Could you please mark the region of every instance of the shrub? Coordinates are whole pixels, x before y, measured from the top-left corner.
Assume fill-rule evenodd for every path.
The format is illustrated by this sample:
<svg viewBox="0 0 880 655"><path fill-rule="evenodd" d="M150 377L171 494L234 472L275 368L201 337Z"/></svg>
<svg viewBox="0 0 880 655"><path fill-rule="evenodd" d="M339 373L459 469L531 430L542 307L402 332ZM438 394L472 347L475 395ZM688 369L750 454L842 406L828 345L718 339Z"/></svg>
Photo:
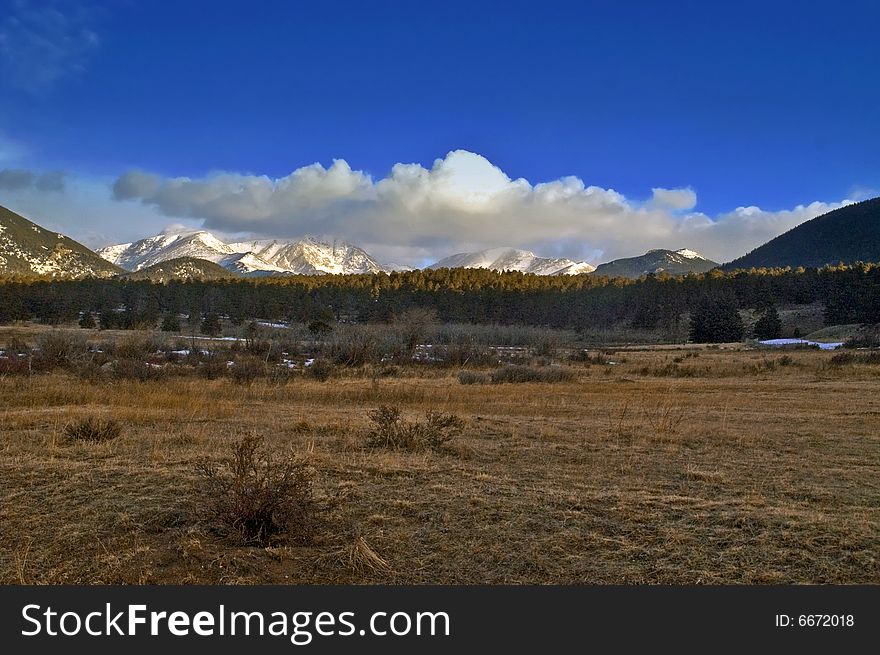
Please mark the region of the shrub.
<svg viewBox="0 0 880 655"><path fill-rule="evenodd" d="M875 352L860 354L849 352L844 352L836 354L830 358L829 365L836 366L840 366L858 364L873 365L880 364L880 352Z"/></svg>
<svg viewBox="0 0 880 655"><path fill-rule="evenodd" d="M143 358L161 351L164 347L164 342L155 335L149 333L145 334L128 334L114 341L109 341L103 344L103 350L114 357L121 358L132 359Z"/></svg>
<svg viewBox="0 0 880 655"><path fill-rule="evenodd" d="M264 360L254 357L241 357L236 359L231 367L228 367L230 376L235 383L249 385L259 378L265 376L267 367Z"/></svg>
<svg viewBox="0 0 880 655"><path fill-rule="evenodd" d="M85 310L82 315L78 323L79 327L86 329L97 329L97 324L91 312Z"/></svg>
<svg viewBox="0 0 880 655"><path fill-rule="evenodd" d="M549 367L535 368L524 365L508 365L493 371L490 376L493 383L526 383L533 382L544 383L571 382L576 380L576 373L569 368L559 367Z"/></svg>
<svg viewBox="0 0 880 655"><path fill-rule="evenodd" d="M864 334L862 335L854 336L846 340L843 347L846 348L871 348L880 347L880 338L874 334Z"/></svg>
<svg viewBox="0 0 880 655"><path fill-rule="evenodd" d="M431 450L438 451L442 450L450 440L461 434L464 426L464 421L456 415L432 411L427 411L426 420L424 424L416 424L416 440Z"/></svg>
<svg viewBox="0 0 880 655"><path fill-rule="evenodd" d="M43 365L50 368L71 365L76 363L88 356L88 345L85 337L82 333L59 331L55 330L37 335L37 347L39 351L39 359Z"/></svg>
<svg viewBox="0 0 880 655"><path fill-rule="evenodd" d="M305 369L308 376L319 381L325 382L331 378L335 372L335 368L333 364L327 360L318 358L313 360L311 364Z"/></svg>
<svg viewBox="0 0 880 655"><path fill-rule="evenodd" d="M569 360L573 362L582 362L588 365L596 364L597 365L607 365L609 362L608 358L605 353L599 352L592 356L588 350L580 350L573 353L569 356Z"/></svg>
<svg viewBox="0 0 880 655"><path fill-rule="evenodd" d="M350 331L346 334L335 333L334 337L328 344L328 353L335 363L346 366L359 367L369 363L379 362L383 354L379 340L371 331L365 330Z"/></svg>
<svg viewBox="0 0 880 655"><path fill-rule="evenodd" d="M366 441L368 446L396 450L415 450L415 436L408 423L401 418L401 410L394 406L383 405L369 413L369 418L374 427L368 432Z"/></svg>
<svg viewBox="0 0 880 655"><path fill-rule="evenodd" d="M442 450L449 441L462 432L464 421L457 415L431 411L426 413L426 421L421 423L405 421L401 416L400 407L383 405L368 414L373 426L367 434L366 442L369 447L413 451L425 449L437 451Z"/></svg>
<svg viewBox="0 0 880 655"><path fill-rule="evenodd" d="M96 443L109 441L118 437L121 433L121 425L118 421L111 419L104 419L92 417L68 423L63 430L64 441L68 443L81 442L87 442Z"/></svg>
<svg viewBox="0 0 880 655"><path fill-rule="evenodd" d="M485 373L474 371L463 370L458 373L458 379L460 383L465 385L476 384L488 384L490 380L489 376Z"/></svg>
<svg viewBox="0 0 880 655"><path fill-rule="evenodd" d="M290 456L277 459L264 451L262 437L248 436L232 445L231 454L218 463L203 461L197 469L206 481L209 500L207 509L210 517L222 526L235 532L244 543L266 545L284 536L297 541L307 541L313 536L316 520L316 513L313 492L314 471L304 460Z"/></svg>
<svg viewBox="0 0 880 655"><path fill-rule="evenodd" d="M140 359L126 358L115 360L112 366L113 377L122 380L133 380L144 382L161 379L165 376L165 370L162 366L146 363Z"/></svg>
<svg viewBox="0 0 880 655"><path fill-rule="evenodd" d="M226 359L215 355L213 356L208 356L202 361L198 363L197 369L200 376L207 379L216 379L228 375L229 367Z"/></svg>
<svg viewBox="0 0 880 655"><path fill-rule="evenodd" d="M167 332L180 332L181 328L180 317L175 313L164 315L161 325L161 330Z"/></svg>

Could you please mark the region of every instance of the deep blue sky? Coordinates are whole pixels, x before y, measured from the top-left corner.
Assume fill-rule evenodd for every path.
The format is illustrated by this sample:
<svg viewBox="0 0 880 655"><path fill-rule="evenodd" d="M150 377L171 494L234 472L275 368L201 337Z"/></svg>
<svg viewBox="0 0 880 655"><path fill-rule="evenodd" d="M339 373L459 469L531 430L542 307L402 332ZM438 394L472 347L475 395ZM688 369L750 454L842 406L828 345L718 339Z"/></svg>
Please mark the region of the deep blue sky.
<svg viewBox="0 0 880 655"><path fill-rule="evenodd" d="M710 214L750 203L772 210L818 199L839 200L857 188L880 188L880 4L873 2L456 2L151 2L110 2L84 9L82 21L98 38L67 71L35 89L7 75L0 82L0 134L25 145L39 166L114 176L131 166L166 175L201 175L214 169L284 176L298 166L339 157L379 178L396 162L430 163L456 147L481 153L511 176L538 182L568 175L642 199L654 186L695 188L701 210ZM0 0L0 17L16 3ZM82 7L84 3L62 2L59 7Z"/></svg>

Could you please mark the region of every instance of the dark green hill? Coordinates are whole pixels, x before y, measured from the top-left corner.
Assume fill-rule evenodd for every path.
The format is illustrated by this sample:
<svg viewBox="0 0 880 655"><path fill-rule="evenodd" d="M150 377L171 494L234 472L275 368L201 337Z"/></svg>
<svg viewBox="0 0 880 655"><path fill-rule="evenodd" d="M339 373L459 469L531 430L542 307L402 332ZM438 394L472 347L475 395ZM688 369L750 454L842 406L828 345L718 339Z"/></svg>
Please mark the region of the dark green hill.
<svg viewBox="0 0 880 655"><path fill-rule="evenodd" d="M154 282L165 283L172 279L181 280L215 280L242 277L236 273L230 271L215 263L207 260L193 257L181 257L160 262L134 272L126 273L122 276L134 280L149 280Z"/></svg>
<svg viewBox="0 0 880 655"><path fill-rule="evenodd" d="M31 274L78 278L92 276L105 277L121 272L120 268L103 259L81 244L61 234L47 230L0 205L0 274L9 273Z"/></svg>
<svg viewBox="0 0 880 655"><path fill-rule="evenodd" d="M687 249L683 249L676 251L661 249L654 249L640 256L614 260L601 264L593 271L592 275L613 277L623 277L637 279L645 274L666 272L672 275L685 275L691 272L698 273L706 272L718 266L716 262L707 259L695 252Z"/></svg>
<svg viewBox="0 0 880 655"><path fill-rule="evenodd" d="M861 262L880 262L880 198L874 198L832 211L808 221L777 237L747 254L724 265L724 270L758 268L787 267L819 267L829 264Z"/></svg>

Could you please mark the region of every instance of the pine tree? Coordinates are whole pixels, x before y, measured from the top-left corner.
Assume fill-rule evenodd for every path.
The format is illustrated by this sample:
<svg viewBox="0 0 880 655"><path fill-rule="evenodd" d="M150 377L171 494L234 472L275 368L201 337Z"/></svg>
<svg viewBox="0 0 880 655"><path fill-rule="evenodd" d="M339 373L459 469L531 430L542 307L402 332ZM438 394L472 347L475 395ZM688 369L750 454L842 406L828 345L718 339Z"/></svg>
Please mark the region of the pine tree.
<svg viewBox="0 0 880 655"><path fill-rule="evenodd" d="M79 321L79 326L84 329L93 329L97 328L96 322L91 312L89 311L84 311Z"/></svg>
<svg viewBox="0 0 880 655"><path fill-rule="evenodd" d="M781 320L775 306L770 305L762 314L754 326L753 333L755 338L761 340L766 340L779 338L782 326Z"/></svg>
<svg viewBox="0 0 880 655"><path fill-rule="evenodd" d="M213 313L209 313L204 316L200 326L200 332L205 335L213 337L219 336L222 332L220 320L218 315Z"/></svg>
<svg viewBox="0 0 880 655"><path fill-rule="evenodd" d="M690 341L697 343L719 343L740 341L744 333L744 327L733 298L726 295L715 297L707 296L702 299L692 312L690 326Z"/></svg>
<svg viewBox="0 0 880 655"><path fill-rule="evenodd" d="M177 314L172 313L166 315L163 319L161 325L161 330L168 332L180 332L181 328L179 317Z"/></svg>

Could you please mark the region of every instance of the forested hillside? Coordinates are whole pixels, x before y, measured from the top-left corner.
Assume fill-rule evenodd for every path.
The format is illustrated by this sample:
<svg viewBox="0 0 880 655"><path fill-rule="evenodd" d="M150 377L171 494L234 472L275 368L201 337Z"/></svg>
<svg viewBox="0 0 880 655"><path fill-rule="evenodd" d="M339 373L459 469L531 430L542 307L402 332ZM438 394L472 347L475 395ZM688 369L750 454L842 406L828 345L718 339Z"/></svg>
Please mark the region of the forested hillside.
<svg viewBox="0 0 880 655"><path fill-rule="evenodd" d="M744 269L766 267L819 267L830 264L880 261L880 198L875 198L835 210L806 222L775 238L747 254L724 265L724 270Z"/></svg>

